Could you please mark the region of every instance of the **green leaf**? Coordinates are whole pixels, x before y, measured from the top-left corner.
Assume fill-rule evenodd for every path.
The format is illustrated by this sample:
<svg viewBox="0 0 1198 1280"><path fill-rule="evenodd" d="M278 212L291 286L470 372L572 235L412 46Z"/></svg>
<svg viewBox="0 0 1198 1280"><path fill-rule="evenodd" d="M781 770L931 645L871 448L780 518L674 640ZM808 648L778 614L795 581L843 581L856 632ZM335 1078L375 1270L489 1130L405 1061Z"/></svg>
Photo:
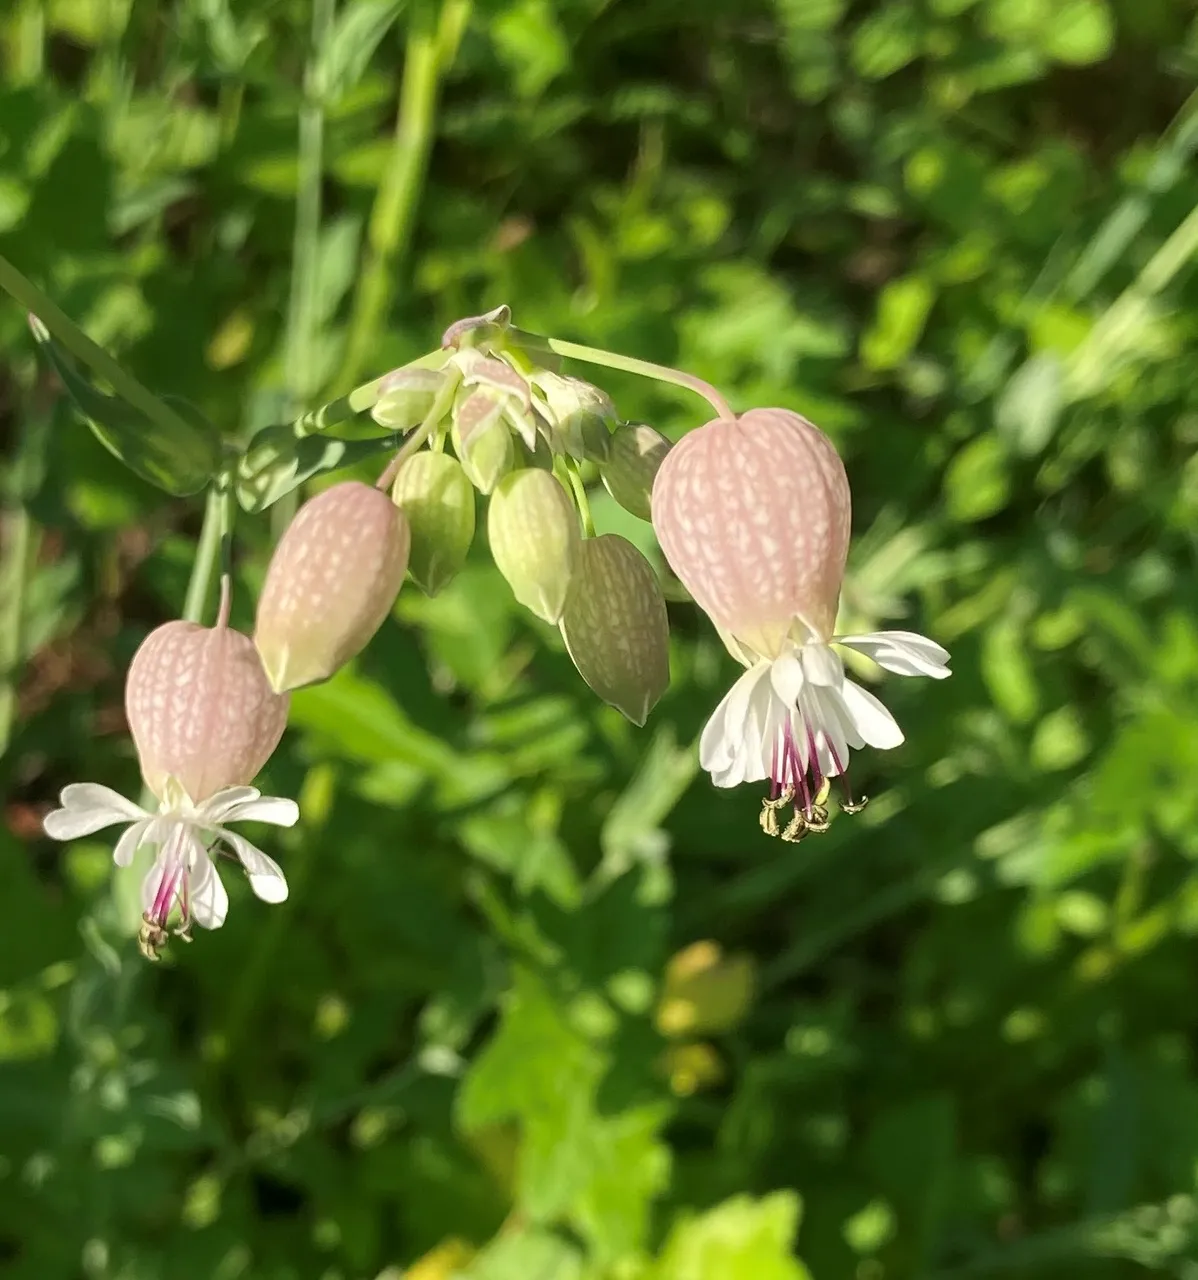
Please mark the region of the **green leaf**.
<svg viewBox="0 0 1198 1280"><path fill-rule="evenodd" d="M916 346L923 331L935 297L935 291L930 281L921 274L889 282L883 289L878 302L877 315L873 324L863 337L861 347L862 358L867 367L877 370L891 369L900 365Z"/></svg>
<svg viewBox="0 0 1198 1280"><path fill-rule="evenodd" d="M218 430L193 407L173 396L173 421L169 424L153 421L122 399L102 393L76 370L72 362L41 322L31 317L33 335L54 368L83 417L102 444L128 468L155 486L178 497L199 493L215 479L221 464L221 442Z"/></svg>
<svg viewBox="0 0 1198 1280"><path fill-rule="evenodd" d="M1010 479L1006 454L998 438L990 434L978 437L966 445L949 464L944 479L948 510L954 519L964 522L980 521L994 515L1006 506L1010 495Z"/></svg>
<svg viewBox="0 0 1198 1280"><path fill-rule="evenodd" d="M798 1195L784 1190L758 1200L746 1195L735 1196L701 1215L684 1219L672 1228L661 1254L646 1280L809 1280L809 1271L791 1254L802 1206Z"/></svg>
<svg viewBox="0 0 1198 1280"><path fill-rule="evenodd" d="M354 465L382 453L393 452L402 444L402 432L368 440L347 440L337 437L310 435L297 438L293 426L272 426L263 429L255 435L242 460L235 487L238 503L249 513L263 511L316 475Z"/></svg>
<svg viewBox="0 0 1198 1280"><path fill-rule="evenodd" d="M919 20L913 8L906 4L893 2L877 10L862 22L853 36L850 55L853 67L866 79L883 79L893 74L919 56L921 32Z"/></svg>
<svg viewBox="0 0 1198 1280"><path fill-rule="evenodd" d="M1060 62L1072 65L1083 65L1100 61L1110 55L1114 41L1114 21L1104 0L1063 0L1054 7L1040 43L1043 52Z"/></svg>
<svg viewBox="0 0 1198 1280"><path fill-rule="evenodd" d="M373 54L404 8L405 0L353 0L338 15L333 29L313 68L310 88L318 100L332 107L360 81Z"/></svg>
<svg viewBox="0 0 1198 1280"><path fill-rule="evenodd" d="M563 1239L550 1232L537 1229L526 1229L500 1235L478 1255L464 1272L457 1272L444 1280L457 1280L458 1276L470 1280L583 1280L583 1262L579 1251Z"/></svg>
<svg viewBox="0 0 1198 1280"><path fill-rule="evenodd" d="M1042 452L1052 437L1062 409L1062 368L1059 358L1051 352L1043 352L1030 357L1007 382L995 406L995 424L1000 434L1023 456L1034 456Z"/></svg>
<svg viewBox="0 0 1198 1280"><path fill-rule="evenodd" d="M608 1067L607 1055L572 1024L538 978L527 970L519 970L506 1000L499 1031L475 1061L457 1099L457 1121L467 1133L515 1120L521 1133L516 1199L523 1213L536 1223L567 1222L588 1241L593 1256L610 1262L642 1246L648 1231L648 1214L653 1198L667 1185L668 1151L658 1137L667 1115L662 1105L652 1104L609 1115L598 1112L596 1090Z"/></svg>
<svg viewBox="0 0 1198 1280"><path fill-rule="evenodd" d="M1039 685L1027 654L1024 630L1014 618L1007 617L996 621L983 635L982 671L987 686L995 703L1014 724L1026 724L1034 718L1040 703Z"/></svg>
<svg viewBox="0 0 1198 1280"><path fill-rule="evenodd" d="M956 1137L956 1111L953 1097L943 1092L902 1102L882 1114L874 1126L866 1143L866 1157L877 1179L913 1234L916 1253L915 1274L921 1274L932 1258L938 1222L947 1210L952 1183Z"/></svg>
<svg viewBox="0 0 1198 1280"><path fill-rule="evenodd" d="M559 75L566 70L570 62L570 46L556 18L553 6L545 0L516 0L491 21L491 34L499 56L514 72L518 91L522 97L535 98Z"/></svg>

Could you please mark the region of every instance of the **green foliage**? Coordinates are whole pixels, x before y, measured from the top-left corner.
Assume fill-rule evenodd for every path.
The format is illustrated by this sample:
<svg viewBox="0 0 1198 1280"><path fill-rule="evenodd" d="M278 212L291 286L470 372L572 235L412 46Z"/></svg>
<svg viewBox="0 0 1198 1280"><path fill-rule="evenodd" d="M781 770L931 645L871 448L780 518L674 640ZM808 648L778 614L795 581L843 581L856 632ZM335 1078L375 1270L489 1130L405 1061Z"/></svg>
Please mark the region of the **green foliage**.
<svg viewBox="0 0 1198 1280"><path fill-rule="evenodd" d="M0 1268L15 1279L299 1280L927 1280L980 1275L1081 1279L1198 1274L1198 1085L1191 976L1198 923L1198 463L1198 396L1190 359L1198 313L1198 22L1173 0L824 0L375 2L16 0L0 13L0 254L180 417L179 447L99 368L76 387L101 435L88 432L28 334L28 303L0 301L0 426L5 454L0 531ZM299 485L336 465L373 480L396 441L368 419L380 375L435 348L447 324L506 302L522 328L684 367L719 386L735 407L793 407L827 429L847 460L856 512L841 631L910 626L952 649L952 680L881 682L907 742L853 761L871 806L794 849L760 835L753 789L717 793L696 765L696 737L737 670L694 607L671 604L671 686L640 731L581 685L557 631L521 610L480 544L434 599L409 586L357 665L294 697L290 731L261 785L300 800L303 822L270 842L292 885L287 904L266 908L231 874L229 923L147 967L112 922L137 896L136 873L114 873L106 833L51 848L37 824L61 785L86 778L135 794L138 769L121 727L121 673L146 630L183 609L199 523L195 491L209 423L240 451L233 623L248 627L267 557ZM670 1038L657 1019L673 955L709 938L753 968L752 995L735 1017ZM614 372L598 379L624 417L675 437L709 415L689 394ZM660 561L650 530L606 494L593 463L582 463L595 526Z"/></svg>

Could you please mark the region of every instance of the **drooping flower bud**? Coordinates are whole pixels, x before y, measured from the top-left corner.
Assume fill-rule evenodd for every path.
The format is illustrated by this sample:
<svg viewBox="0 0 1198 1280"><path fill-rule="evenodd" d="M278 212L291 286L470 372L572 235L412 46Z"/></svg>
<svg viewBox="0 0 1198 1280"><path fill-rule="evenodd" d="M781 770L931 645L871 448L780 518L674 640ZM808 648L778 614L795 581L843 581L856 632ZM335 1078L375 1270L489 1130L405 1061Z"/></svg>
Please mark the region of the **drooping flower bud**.
<svg viewBox="0 0 1198 1280"><path fill-rule="evenodd" d="M578 516L560 481L550 472L536 468L526 468L510 473L501 481L491 499L488 514L488 536L494 561L520 603L546 622L556 623L562 614L582 542Z"/></svg>
<svg viewBox="0 0 1198 1280"><path fill-rule="evenodd" d="M392 500L407 519L411 537L408 572L424 593L432 597L455 576L465 561L475 532L475 499L474 490L459 461L448 454L422 450L408 459L398 473L392 488Z"/></svg>
<svg viewBox="0 0 1198 1280"><path fill-rule="evenodd" d="M590 688L636 725L641 726L669 684L668 618L664 598L655 572L640 551L627 540L612 533L585 540L559 627L574 665Z"/></svg>
<svg viewBox="0 0 1198 1280"><path fill-rule="evenodd" d="M601 477L605 487L619 505L638 518L648 521L651 517L651 495L656 475L670 447L670 442L659 432L645 424L622 424L611 437L608 457L601 467Z"/></svg>
<svg viewBox="0 0 1198 1280"><path fill-rule="evenodd" d="M421 367L402 367L385 376L380 383L378 398L371 410L371 416L378 424L405 432L423 421L431 408L438 392L444 383L445 375L442 371Z"/></svg>
<svg viewBox="0 0 1198 1280"><path fill-rule="evenodd" d="M525 377L509 364L498 358L481 356L474 352L468 352L456 358L463 370L462 387L472 398L476 390L500 411L502 419L518 434L529 449L535 448L537 430L529 385Z"/></svg>
<svg viewBox="0 0 1198 1280"><path fill-rule="evenodd" d="M359 481L345 481L321 492L302 506L276 546L258 603L254 640L271 683L278 692L327 679L366 646L392 608L407 567L410 538L407 519L386 494Z"/></svg>
<svg viewBox="0 0 1198 1280"><path fill-rule="evenodd" d="M222 624L210 629L185 621L173 621L154 629L141 644L130 665L125 692L126 713L145 782L159 799L164 799L171 778L198 805L223 788L250 784L274 751L286 726L289 698L272 690L251 638Z"/></svg>
<svg viewBox="0 0 1198 1280"><path fill-rule="evenodd" d="M544 398L552 446L557 453L566 453L578 460L589 459L602 462L608 455L611 438L610 425L617 421L616 410L609 396L599 388L581 379L539 369L532 378Z"/></svg>
<svg viewBox="0 0 1198 1280"><path fill-rule="evenodd" d="M515 448L508 425L503 421L503 405L485 391L478 390L471 393L459 402L454 411L451 434L454 449L470 482L482 494L491 494L500 479L513 468L516 458Z"/></svg>
<svg viewBox="0 0 1198 1280"><path fill-rule="evenodd" d="M665 557L693 598L721 629L760 654L774 657L795 625L822 641L832 636L850 534L850 492L843 464L829 438L799 414L781 409L754 409L735 419L717 419L689 433L671 449L659 468L652 492L652 521Z"/></svg>

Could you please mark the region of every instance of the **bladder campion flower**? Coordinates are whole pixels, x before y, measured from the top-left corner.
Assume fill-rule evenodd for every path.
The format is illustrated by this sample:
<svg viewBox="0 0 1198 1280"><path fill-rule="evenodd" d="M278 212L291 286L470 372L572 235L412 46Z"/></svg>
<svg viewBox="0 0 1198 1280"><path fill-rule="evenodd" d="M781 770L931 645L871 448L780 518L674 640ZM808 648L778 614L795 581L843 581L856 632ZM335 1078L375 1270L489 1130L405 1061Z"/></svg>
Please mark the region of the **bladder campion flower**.
<svg viewBox="0 0 1198 1280"><path fill-rule="evenodd" d="M760 817L764 831L791 841L827 828L829 778L844 779L846 812L862 808L866 799L854 802L845 777L851 751L866 745L889 750L904 740L892 715L876 697L847 677L836 646L854 649L887 670L903 675L949 676L947 651L927 638L901 630L839 637L833 634L850 533L850 492L843 464L828 438L799 414L780 409L754 409L736 418L720 418L686 435L663 459L652 492L652 521L667 561L700 607L711 617L733 655L747 668L715 710L700 739L700 760L720 788L767 779L771 786ZM780 829L777 813L793 805L793 817Z"/></svg>
<svg viewBox="0 0 1198 1280"><path fill-rule="evenodd" d="M343 481L315 495L302 506L275 547L258 602L254 639L271 686L280 693L329 678L367 645L391 611L406 573L410 546L409 522L384 491L357 481Z"/></svg>
<svg viewBox="0 0 1198 1280"><path fill-rule="evenodd" d="M133 658L126 685L126 710L145 781L160 803L155 813L95 783L70 784L61 791L60 805L43 820L46 833L55 840L73 840L117 824L127 824L113 851L117 866L128 867L141 845L153 845L157 854L142 886L143 923L139 941L142 953L154 960L166 940L170 919L178 912L174 932L188 941L192 923L211 929L221 927L229 900L213 863L212 850L224 845L242 864L255 894L266 902L279 903L287 897L286 879L277 864L249 841L227 829L232 822L259 821L289 827L298 820L298 808L293 800L265 797L249 784L275 749L287 721L288 697L272 691L250 638L227 627L227 596L216 628L179 621L167 623L149 634Z"/></svg>

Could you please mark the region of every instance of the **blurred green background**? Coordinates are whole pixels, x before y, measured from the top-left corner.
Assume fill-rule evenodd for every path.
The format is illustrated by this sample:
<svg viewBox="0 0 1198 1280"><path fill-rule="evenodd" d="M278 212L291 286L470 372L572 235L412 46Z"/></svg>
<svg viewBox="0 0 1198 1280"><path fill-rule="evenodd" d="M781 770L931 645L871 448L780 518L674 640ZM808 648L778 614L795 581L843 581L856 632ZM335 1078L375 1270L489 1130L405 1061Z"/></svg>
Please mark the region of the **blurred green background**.
<svg viewBox="0 0 1198 1280"><path fill-rule="evenodd" d="M270 844L292 882L286 906L260 905L232 875L230 923L151 967L101 928L113 883L110 840L51 846L38 824L62 784L94 779L135 795L139 777L121 717L122 671L147 629L181 611L201 510L144 485L99 446L36 358L21 309L0 296L0 430L5 464L0 586L0 1272L14 1280L400 1280L904 1280L908 1278L1198 1276L1198 546L1198 169L1198 25L1192 0L855 0L8 0L0 20L0 249L151 388L192 399L235 440L432 348L449 321L507 301L521 327L683 366L720 385L735 406L786 405L814 418L841 446L855 490L855 534L842 628L911 627L952 649L952 680L883 682L908 744L857 761L870 809L793 848L760 835L755 788L717 793L697 770L694 739L736 670L694 609L673 605L673 686L641 732L598 703L572 671L556 632L520 612L480 546L464 575L433 601L406 587L392 619L354 668L300 695L263 789L300 798L303 823ZM707 416L686 394L616 374L600 378L624 414L676 435ZM287 504L239 524L235 624L244 625ZM598 493L595 520L654 551L651 534Z"/></svg>

